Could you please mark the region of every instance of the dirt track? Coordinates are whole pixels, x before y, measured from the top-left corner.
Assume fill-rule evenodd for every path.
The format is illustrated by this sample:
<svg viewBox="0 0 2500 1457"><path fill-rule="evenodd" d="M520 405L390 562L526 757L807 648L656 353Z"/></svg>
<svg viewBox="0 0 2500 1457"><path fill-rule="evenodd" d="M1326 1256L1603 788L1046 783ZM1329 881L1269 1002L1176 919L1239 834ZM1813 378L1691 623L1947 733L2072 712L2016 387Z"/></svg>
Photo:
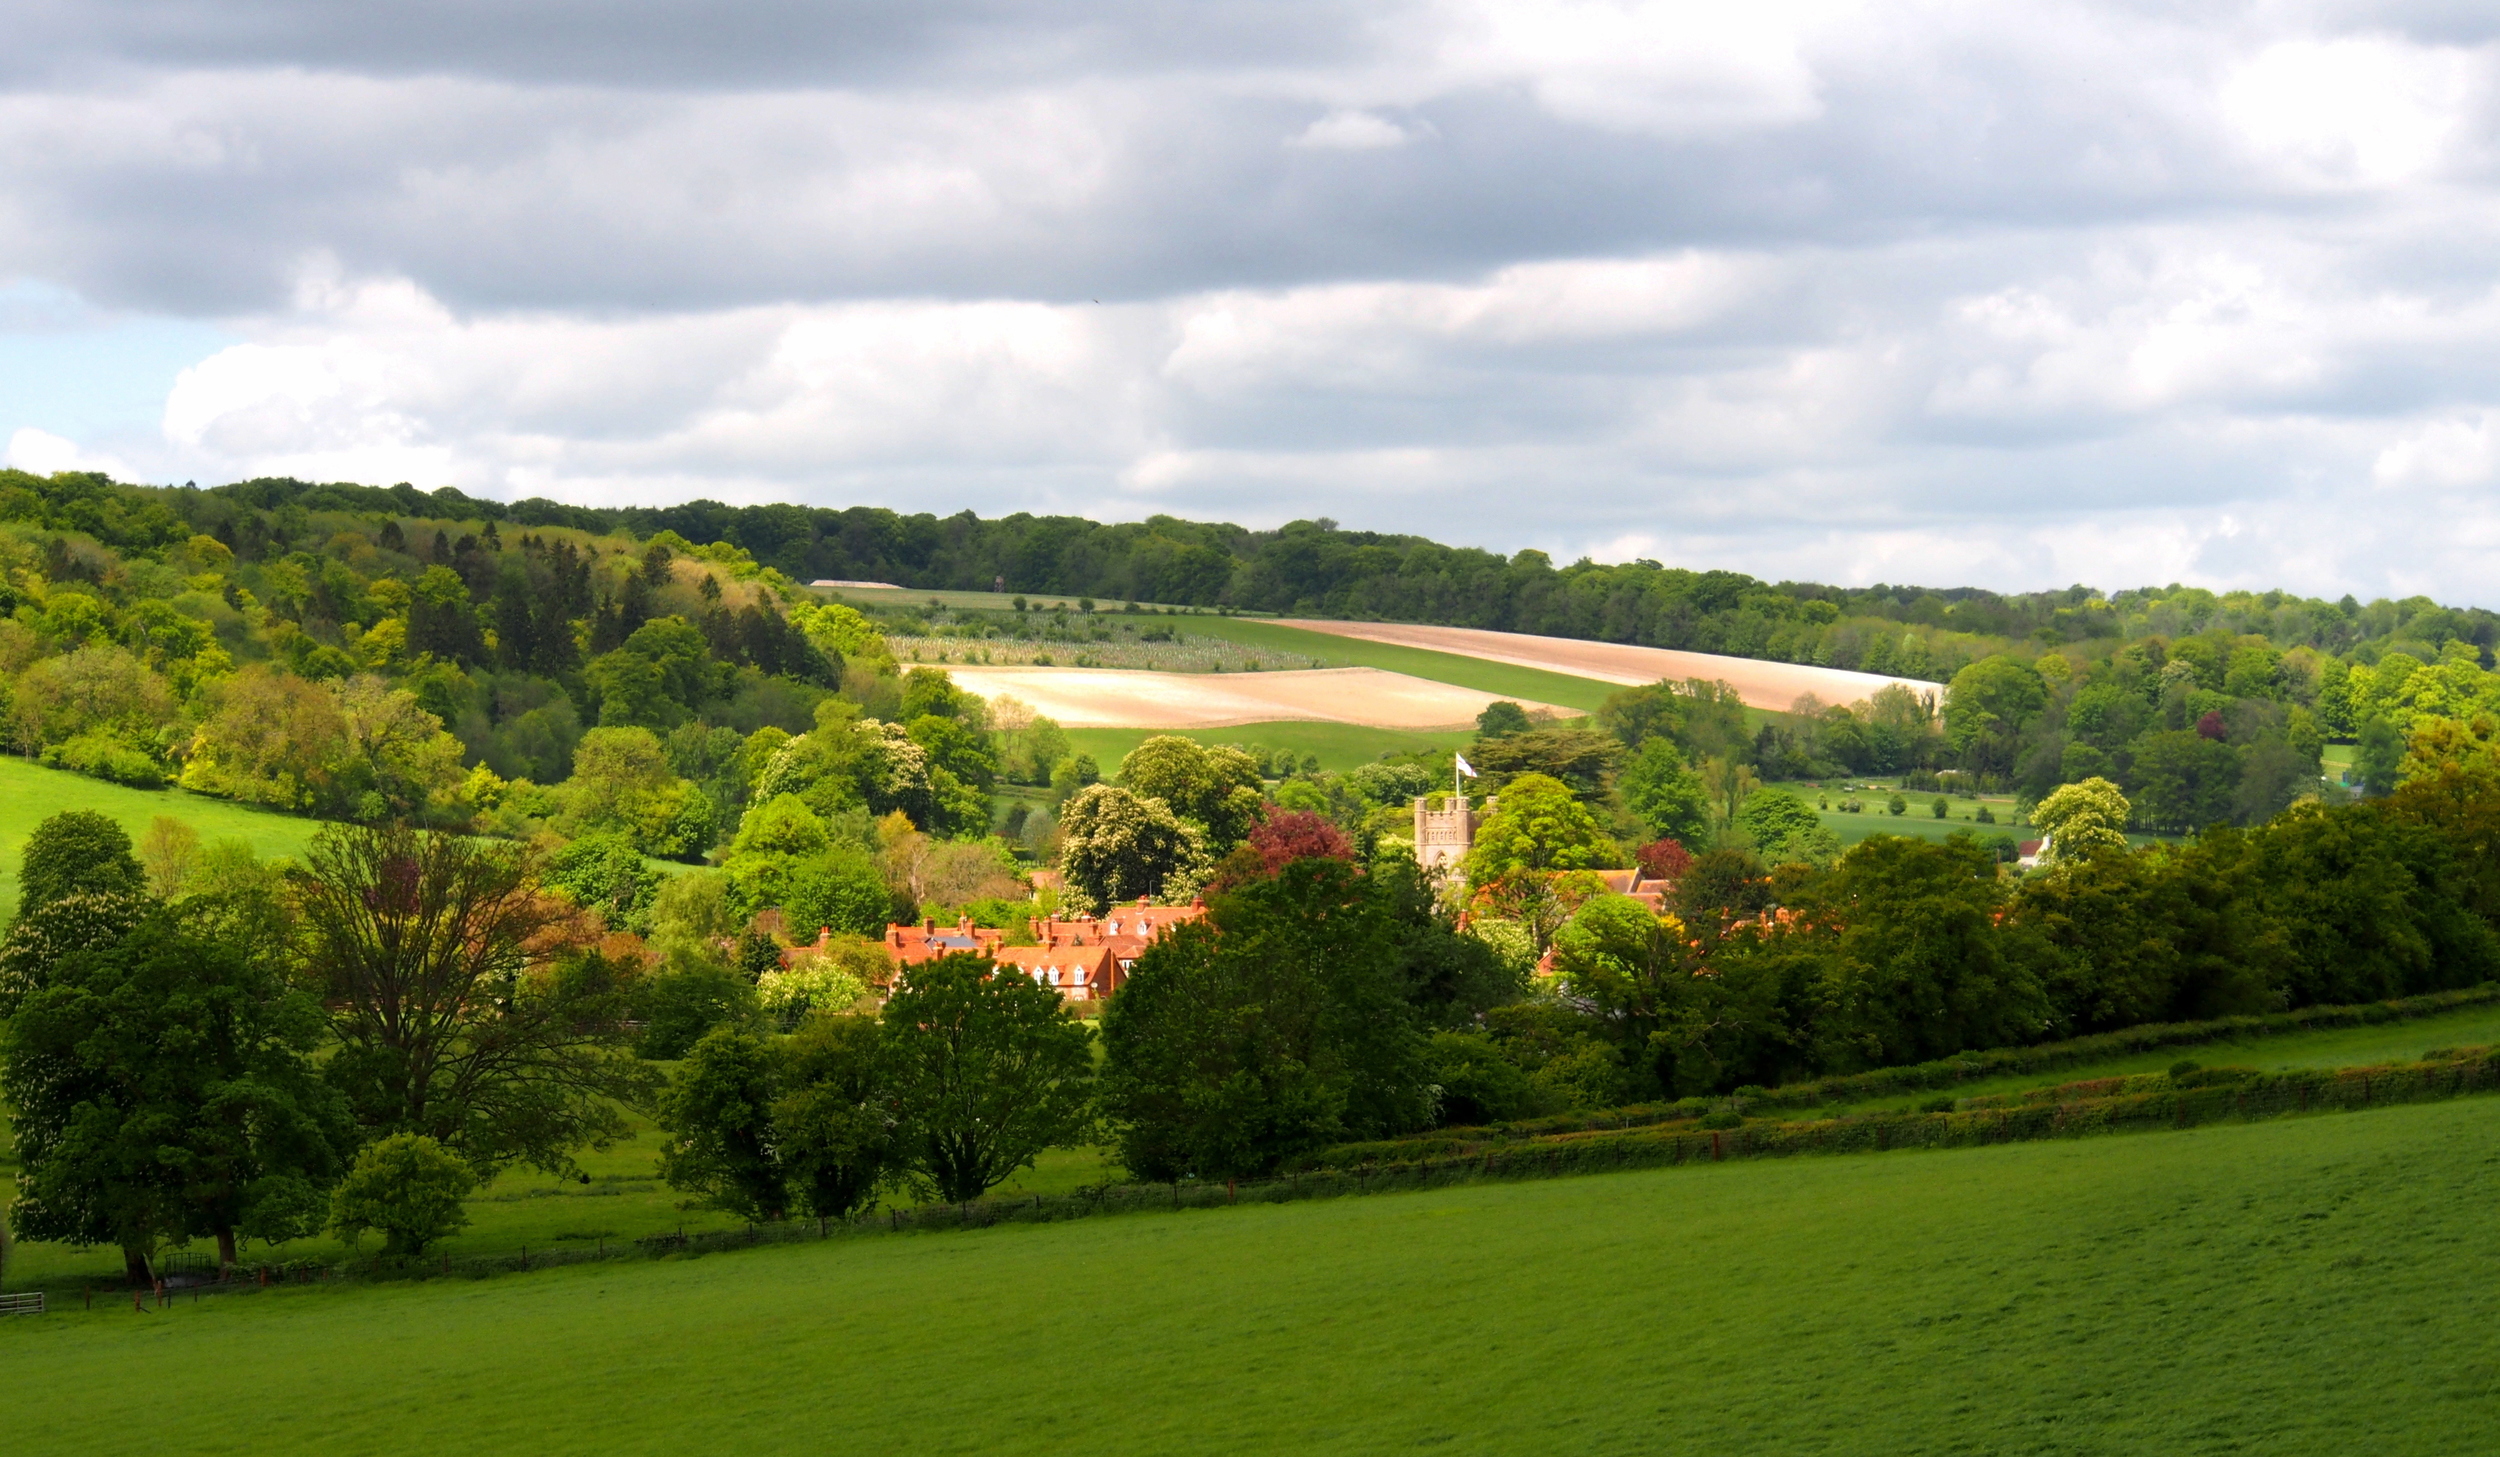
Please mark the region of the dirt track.
<svg viewBox="0 0 2500 1457"><path fill-rule="evenodd" d="M1799 696L1811 693L1827 705L1857 702L1890 684L1901 683L1922 694L1940 691L1938 684L1810 665L1771 662L1703 653L1453 627L1286 619L1284 625L1351 638L1432 650L1628 685L1697 678L1732 684L1749 707L1787 711Z"/></svg>
<svg viewBox="0 0 2500 1457"><path fill-rule="evenodd" d="M1416 730L1469 728L1494 695L1371 668L1359 668L1215 674L1186 674L1112 669L974 666L949 665L946 670L957 685L985 697L1009 694L1068 727L1214 728L1253 722L1305 720Z"/></svg>

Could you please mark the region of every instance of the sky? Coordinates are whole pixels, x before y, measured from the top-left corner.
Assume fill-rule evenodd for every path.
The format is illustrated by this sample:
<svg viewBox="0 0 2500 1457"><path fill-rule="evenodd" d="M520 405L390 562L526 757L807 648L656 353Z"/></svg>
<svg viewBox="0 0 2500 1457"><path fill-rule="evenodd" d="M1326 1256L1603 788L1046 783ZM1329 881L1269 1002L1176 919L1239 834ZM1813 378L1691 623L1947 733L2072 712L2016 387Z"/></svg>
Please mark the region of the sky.
<svg viewBox="0 0 2500 1457"><path fill-rule="evenodd" d="M1202 0L1200 4L639 0L13 0L0 66L0 436L9 465L205 485L270 473L604 504L711 499L1279 523L1302 516L1474 545L1836 582L2039 588L2183 583L2500 605L2500 72L2500 7L2485 3L1950 3Z"/></svg>

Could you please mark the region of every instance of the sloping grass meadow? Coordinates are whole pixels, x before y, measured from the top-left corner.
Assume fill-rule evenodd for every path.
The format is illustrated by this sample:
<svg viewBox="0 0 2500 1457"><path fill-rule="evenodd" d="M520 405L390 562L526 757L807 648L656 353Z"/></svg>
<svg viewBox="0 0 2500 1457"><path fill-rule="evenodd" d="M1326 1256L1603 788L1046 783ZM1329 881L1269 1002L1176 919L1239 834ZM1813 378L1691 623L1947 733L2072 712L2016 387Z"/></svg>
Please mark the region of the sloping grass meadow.
<svg viewBox="0 0 2500 1457"><path fill-rule="evenodd" d="M17 872L26 838L42 820L61 811L84 810L103 813L124 826L136 841L159 814L189 824L206 844L239 838L260 855L299 857L322 822L174 790L142 791L43 766L14 756L0 757L0 905L13 915L17 899Z"/></svg>
<svg viewBox="0 0 2500 1457"><path fill-rule="evenodd" d="M1065 730L1074 751L1094 756L1105 778L1114 775L1121 760L1147 738L1170 733L1209 745L1233 744L1287 750L1299 755L1317 755L1323 770L1343 772L1377 760L1385 754L1463 749L1472 738L1472 732L1425 732L1312 721L1278 721L1209 729L1077 728Z"/></svg>
<svg viewBox="0 0 2500 1457"><path fill-rule="evenodd" d="M2485 1211L2500 1194L2500 1099L2478 1098L2350 1115L1959 1151L1723 1164L1400 1195L855 1240L471 1281L276 1290L136 1314L124 1308L0 1322L11 1443L40 1452L323 1452L1330 1451L1841 1453L2440 1452L2473 1449L2500 1415L2500 1331L2485 1316L2500 1257Z"/></svg>
<svg viewBox="0 0 2500 1457"><path fill-rule="evenodd" d="M1968 1080L1948 1090L1956 1097L1992 1096L2085 1081L2162 1071L2185 1059L2208 1068L2235 1066L2273 1072L2310 1068L2350 1067L2411 1061L2434 1049L2500 1045L2500 1003L2442 1016L2358 1026L2310 1029L2274 1035L2233 1038L2147 1050L2080 1062L2051 1070ZM1936 1091L1920 1091L1826 1104L1830 1109L1863 1112L1906 1109L1933 1099Z"/></svg>

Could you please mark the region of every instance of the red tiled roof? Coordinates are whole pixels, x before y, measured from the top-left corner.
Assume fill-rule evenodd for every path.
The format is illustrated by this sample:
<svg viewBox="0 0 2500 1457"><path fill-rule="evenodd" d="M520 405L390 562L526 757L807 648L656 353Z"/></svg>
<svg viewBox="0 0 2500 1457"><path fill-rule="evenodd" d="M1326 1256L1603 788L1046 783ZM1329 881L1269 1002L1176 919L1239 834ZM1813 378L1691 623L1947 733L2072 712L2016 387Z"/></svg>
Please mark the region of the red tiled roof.
<svg viewBox="0 0 2500 1457"><path fill-rule="evenodd" d="M991 953L995 964L1020 970L1042 984L1059 990L1068 1001L1100 1000L1112 994L1125 980L1125 973L1113 947L1098 942L1087 947L1074 945L999 947Z"/></svg>
<svg viewBox="0 0 2500 1457"><path fill-rule="evenodd" d="M942 928L929 921L917 926L889 924L885 938L888 949L903 966L915 965L947 955L991 951L1006 939L1005 930L973 926L968 920L960 920L956 925Z"/></svg>

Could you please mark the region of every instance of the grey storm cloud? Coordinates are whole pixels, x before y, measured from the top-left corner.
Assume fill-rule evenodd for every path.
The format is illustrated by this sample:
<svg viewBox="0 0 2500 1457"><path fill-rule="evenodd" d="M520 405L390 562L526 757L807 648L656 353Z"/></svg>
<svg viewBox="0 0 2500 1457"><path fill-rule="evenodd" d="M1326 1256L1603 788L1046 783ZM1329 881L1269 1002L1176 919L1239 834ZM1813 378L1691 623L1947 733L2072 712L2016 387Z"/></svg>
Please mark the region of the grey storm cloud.
<svg viewBox="0 0 2500 1457"><path fill-rule="evenodd" d="M123 319L212 320L238 340L172 380L158 429L73 443L24 418L12 458L105 461L176 478L262 470L437 479L510 495L871 501L915 509L1174 511L1268 522L1296 513L1554 551L1652 555L1779 574L2043 583L2187 579L2484 596L2477 556L2500 534L2500 212L2493 196L2500 15L2470 4L1706 5L1673 0L1147 5L32 3L14 7L0 82L0 273Z"/></svg>

